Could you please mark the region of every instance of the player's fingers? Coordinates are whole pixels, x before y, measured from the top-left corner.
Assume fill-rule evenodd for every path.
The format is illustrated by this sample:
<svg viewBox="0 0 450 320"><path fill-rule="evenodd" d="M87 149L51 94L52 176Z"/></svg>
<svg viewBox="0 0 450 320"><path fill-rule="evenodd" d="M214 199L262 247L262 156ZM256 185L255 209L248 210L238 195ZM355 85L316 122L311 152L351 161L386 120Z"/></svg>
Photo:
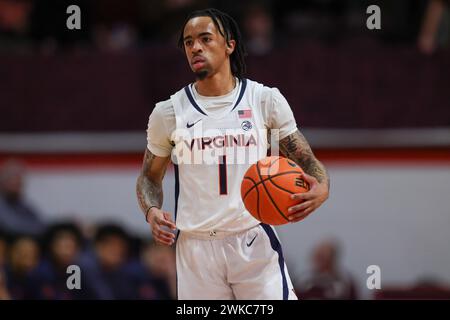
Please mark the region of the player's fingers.
<svg viewBox="0 0 450 320"><path fill-rule="evenodd" d="M169 244L173 244L175 240L171 238L164 236L160 235L157 239L162 242Z"/></svg>
<svg viewBox="0 0 450 320"><path fill-rule="evenodd" d="M176 235L169 231L167 231L158 226L156 226L152 229L153 235L158 236L162 236L172 239L174 239Z"/></svg>
<svg viewBox="0 0 450 320"><path fill-rule="evenodd" d="M155 228L152 228L152 236L156 239L159 235L159 230Z"/></svg>
<svg viewBox="0 0 450 320"><path fill-rule="evenodd" d="M291 221L292 220L294 221L298 219L298 218L302 218L307 215L311 212L313 211L313 207L310 206L302 210L300 210L289 215L288 219Z"/></svg>
<svg viewBox="0 0 450 320"><path fill-rule="evenodd" d="M152 232L153 238L158 242L169 245L173 244L174 240L174 236L172 233L173 237L169 235L171 234L163 230L157 229L156 228L152 230Z"/></svg>
<svg viewBox="0 0 450 320"><path fill-rule="evenodd" d="M174 230L176 227L174 223L172 221L164 219L157 217L155 217L155 222L159 225L163 225L168 227Z"/></svg>
<svg viewBox="0 0 450 320"><path fill-rule="evenodd" d="M169 239L175 239L175 234L169 231L161 230L159 231L159 235L165 237Z"/></svg>
<svg viewBox="0 0 450 320"><path fill-rule="evenodd" d="M311 185L311 184L318 183L317 179L314 177L305 173L302 173L301 175L305 181Z"/></svg>
<svg viewBox="0 0 450 320"><path fill-rule="evenodd" d="M157 237L154 238L157 243L169 246L173 244L175 242L172 240L167 240L163 238L155 238Z"/></svg>
<svg viewBox="0 0 450 320"><path fill-rule="evenodd" d="M163 214L166 221L170 223L171 225L169 227L174 230L176 229L176 226L174 221L172 220L171 215L170 213L166 212L163 213Z"/></svg>
<svg viewBox="0 0 450 320"><path fill-rule="evenodd" d="M290 222L293 223L300 221L304 219L310 214L311 214L314 209L311 207L309 207L301 212L290 216L289 217Z"/></svg>
<svg viewBox="0 0 450 320"><path fill-rule="evenodd" d="M288 213L292 214L292 213L304 210L312 205L312 203L311 201L307 201L305 202L300 203L302 204L298 204L293 206L288 209Z"/></svg>
<svg viewBox="0 0 450 320"><path fill-rule="evenodd" d="M308 192L292 194L291 197L291 199L295 200L299 200L303 201L312 200L315 196L315 192L313 191L308 191Z"/></svg>
<svg viewBox="0 0 450 320"><path fill-rule="evenodd" d="M295 223L303 220L310 214L305 214L295 219L290 220L290 223Z"/></svg>

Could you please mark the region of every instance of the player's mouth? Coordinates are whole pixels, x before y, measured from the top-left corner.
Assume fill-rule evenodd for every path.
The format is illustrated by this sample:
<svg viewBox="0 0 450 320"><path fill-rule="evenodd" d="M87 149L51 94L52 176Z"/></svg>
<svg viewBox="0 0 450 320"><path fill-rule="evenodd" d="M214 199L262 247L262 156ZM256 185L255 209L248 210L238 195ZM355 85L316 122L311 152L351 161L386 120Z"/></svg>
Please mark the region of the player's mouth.
<svg viewBox="0 0 450 320"><path fill-rule="evenodd" d="M197 56L193 58L191 62L193 68L195 69L199 69L205 66L206 60L206 59L200 56Z"/></svg>

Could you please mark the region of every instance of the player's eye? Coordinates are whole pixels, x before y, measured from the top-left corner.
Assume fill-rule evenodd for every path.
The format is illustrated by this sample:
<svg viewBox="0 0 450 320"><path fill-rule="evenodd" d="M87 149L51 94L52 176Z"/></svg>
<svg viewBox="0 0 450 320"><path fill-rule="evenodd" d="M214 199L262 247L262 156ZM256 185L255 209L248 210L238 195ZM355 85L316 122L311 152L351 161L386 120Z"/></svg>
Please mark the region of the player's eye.
<svg viewBox="0 0 450 320"><path fill-rule="evenodd" d="M212 40L211 39L210 37L204 37L203 40L204 42L208 42Z"/></svg>
<svg viewBox="0 0 450 320"><path fill-rule="evenodd" d="M186 41L185 42L185 46L189 46L188 47L192 45L192 40L188 40Z"/></svg>

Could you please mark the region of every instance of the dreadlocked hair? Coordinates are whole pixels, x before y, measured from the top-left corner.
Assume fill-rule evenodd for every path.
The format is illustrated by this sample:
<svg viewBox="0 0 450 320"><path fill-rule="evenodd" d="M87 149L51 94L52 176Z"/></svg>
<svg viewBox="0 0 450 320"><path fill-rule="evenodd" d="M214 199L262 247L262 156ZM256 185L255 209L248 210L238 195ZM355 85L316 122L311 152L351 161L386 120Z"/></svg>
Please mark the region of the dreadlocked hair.
<svg viewBox="0 0 450 320"><path fill-rule="evenodd" d="M184 49L184 43L183 39L184 29L188 21L196 17L202 17L206 16L211 18L220 34L226 39L227 46L230 40L235 40L235 48L230 57L231 71L233 75L241 80L246 71L246 67L244 59L247 53L243 44L242 37L238 26L236 22L232 17L225 13L213 8L208 8L210 9L199 10L192 12L185 21L181 30L178 41L178 46L180 49Z"/></svg>

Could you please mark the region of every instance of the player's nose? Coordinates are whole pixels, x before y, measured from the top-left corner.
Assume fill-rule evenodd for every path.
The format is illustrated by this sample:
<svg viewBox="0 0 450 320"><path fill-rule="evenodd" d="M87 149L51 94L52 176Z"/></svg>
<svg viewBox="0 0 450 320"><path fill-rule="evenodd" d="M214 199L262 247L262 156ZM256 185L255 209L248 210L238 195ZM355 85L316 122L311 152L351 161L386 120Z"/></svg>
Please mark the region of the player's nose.
<svg viewBox="0 0 450 320"><path fill-rule="evenodd" d="M202 47L200 41L196 40L195 40L192 47L192 51L193 53L197 53L202 51Z"/></svg>

